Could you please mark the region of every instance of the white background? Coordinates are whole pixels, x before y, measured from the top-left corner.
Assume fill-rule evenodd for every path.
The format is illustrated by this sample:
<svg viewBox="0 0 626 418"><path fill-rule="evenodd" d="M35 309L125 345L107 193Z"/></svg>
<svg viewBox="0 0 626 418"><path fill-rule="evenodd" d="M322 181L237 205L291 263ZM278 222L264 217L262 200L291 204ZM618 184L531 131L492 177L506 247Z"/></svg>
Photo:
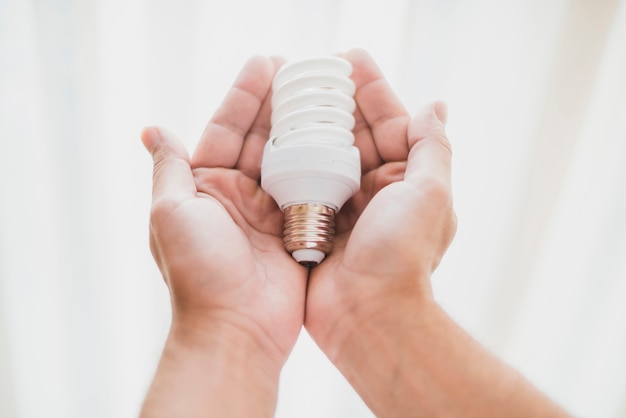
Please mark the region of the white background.
<svg viewBox="0 0 626 418"><path fill-rule="evenodd" d="M243 63L253 54L281 55L293 59L363 47L372 54L411 113L430 100L445 99L449 106L448 132L454 151L453 183L459 223L458 235L433 280L437 299L469 332L577 416L626 417L626 178L626 3L612 0L509 0L505 1L419 0L215 1L171 0L0 0L0 417L136 417L154 371L169 324L169 297L148 250L147 231L152 165L138 138L142 126L156 123L175 131L191 149ZM368 417L371 413L303 331L282 376L277 417Z"/></svg>

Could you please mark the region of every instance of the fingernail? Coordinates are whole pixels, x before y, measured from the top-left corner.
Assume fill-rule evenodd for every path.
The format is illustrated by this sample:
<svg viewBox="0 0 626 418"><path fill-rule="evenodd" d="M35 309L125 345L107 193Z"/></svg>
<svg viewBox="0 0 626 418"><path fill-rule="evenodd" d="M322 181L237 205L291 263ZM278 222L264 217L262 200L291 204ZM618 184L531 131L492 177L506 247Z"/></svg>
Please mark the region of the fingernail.
<svg viewBox="0 0 626 418"><path fill-rule="evenodd" d="M447 105L444 101L438 101L434 103L434 108L435 114L438 120L445 126L447 121L448 110Z"/></svg>

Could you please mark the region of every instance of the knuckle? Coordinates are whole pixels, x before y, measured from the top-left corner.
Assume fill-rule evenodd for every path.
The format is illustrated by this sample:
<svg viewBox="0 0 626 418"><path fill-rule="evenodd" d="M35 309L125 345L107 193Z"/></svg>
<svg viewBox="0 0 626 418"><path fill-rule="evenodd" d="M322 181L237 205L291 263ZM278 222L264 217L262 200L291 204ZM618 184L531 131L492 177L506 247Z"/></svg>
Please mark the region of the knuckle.
<svg viewBox="0 0 626 418"><path fill-rule="evenodd" d="M451 195L449 186L447 181L435 176L430 176L421 180L420 190L425 194L429 201L436 203L440 206L451 206Z"/></svg>
<svg viewBox="0 0 626 418"><path fill-rule="evenodd" d="M442 129L438 129L430 135L421 137L409 138L409 146L410 150L417 149L417 146L427 146L428 143L433 144L444 149L452 156L452 148L448 138L444 130Z"/></svg>
<svg viewBox="0 0 626 418"><path fill-rule="evenodd" d="M452 241L456 234L458 227L458 219L455 212L453 208L450 208L449 214L449 218L447 224L448 225L447 232L447 240L449 244Z"/></svg>
<svg viewBox="0 0 626 418"><path fill-rule="evenodd" d="M431 136L423 139L425 140L429 140L433 142L437 145L443 148L452 155L452 150L451 145L446 134L442 129L441 131L437 132Z"/></svg>
<svg viewBox="0 0 626 418"><path fill-rule="evenodd" d="M432 211L431 214L442 221L445 226L446 234L450 240L456 235L457 224L457 220L453 205L452 193L448 182L443 179L431 176L422 180L418 187L421 195L428 203L427 207Z"/></svg>
<svg viewBox="0 0 626 418"><path fill-rule="evenodd" d="M150 217L152 225L159 225L171 218L172 214L176 211L180 204L177 200L167 197L157 199L153 202L150 213Z"/></svg>
<svg viewBox="0 0 626 418"><path fill-rule="evenodd" d="M406 161L401 161L397 162L391 162L384 165L380 167L380 169L376 171L373 180L374 190L377 191L394 182L400 181L404 178L407 164Z"/></svg>

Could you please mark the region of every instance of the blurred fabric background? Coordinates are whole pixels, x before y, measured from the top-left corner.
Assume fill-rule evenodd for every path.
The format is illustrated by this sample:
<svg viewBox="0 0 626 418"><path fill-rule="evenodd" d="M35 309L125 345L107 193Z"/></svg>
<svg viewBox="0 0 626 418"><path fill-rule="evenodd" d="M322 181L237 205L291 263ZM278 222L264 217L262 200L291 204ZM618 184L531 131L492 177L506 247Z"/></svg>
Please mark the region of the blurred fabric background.
<svg viewBox="0 0 626 418"><path fill-rule="evenodd" d="M453 181L459 224L457 236L433 280L437 299L464 328L578 417L626 417L626 81L626 2L607 0L415 0L217 1L183 0L0 0L0 417L136 417L154 371L170 323L168 292L150 255L147 236L152 164L139 139L140 128L153 123L177 132L191 150L246 58L254 54L280 55L293 59L363 47L371 53L411 113L430 100L445 99L449 106L448 132L453 148ZM282 376L277 417L369 417L370 411L303 331Z"/></svg>

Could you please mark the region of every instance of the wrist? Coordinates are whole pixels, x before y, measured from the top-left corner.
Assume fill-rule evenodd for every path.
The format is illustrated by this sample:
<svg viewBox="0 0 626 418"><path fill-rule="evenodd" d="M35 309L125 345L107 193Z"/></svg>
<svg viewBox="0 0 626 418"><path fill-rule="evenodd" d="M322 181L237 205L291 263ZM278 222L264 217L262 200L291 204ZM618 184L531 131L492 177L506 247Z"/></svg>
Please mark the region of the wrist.
<svg viewBox="0 0 626 418"><path fill-rule="evenodd" d="M257 369L270 376L278 376L284 363L286 355L279 348L272 339L259 325L248 319L235 313L228 312L223 314L197 314L173 315L168 341L175 349L207 354L212 352L219 355L224 354L241 357L246 362L251 362L257 364Z"/></svg>
<svg viewBox="0 0 626 418"><path fill-rule="evenodd" d="M381 310L366 321L354 324L355 331L348 336L332 358L333 362L377 416L410 416L419 410L425 416L475 416L480 417L493 415L494 411L503 416L568 416L563 410L535 389L514 370L496 358L460 328L431 297L423 299L417 304L409 298L404 299L398 298L390 308Z"/></svg>
<svg viewBox="0 0 626 418"><path fill-rule="evenodd" d="M333 363L377 416L407 416L411 410L415 411L416 394L406 390L415 387L410 375L420 369L419 360L411 355L426 349L428 344L422 337L422 330L440 308L429 294L407 291L402 294L396 294L376 299L375 305L363 300L363 305L354 309L352 315L346 316L341 325L341 338L335 338L332 345L326 353ZM414 400L407 403L407 399Z"/></svg>
<svg viewBox="0 0 626 418"><path fill-rule="evenodd" d="M192 416L204 416L208 413L212 416L273 416L276 403L278 383L282 362L252 333L234 320L224 320L202 321L201 327L193 319L183 321L180 317L173 321L154 380L143 407L142 417Z"/></svg>
<svg viewBox="0 0 626 418"><path fill-rule="evenodd" d="M346 315L333 341L331 358L337 366L358 360L361 354L369 354L368 341L371 348L371 342L378 343L382 346L388 343L393 346L400 345L409 330L415 331L423 321L428 321L431 312L439 308L437 304L430 295L417 295L407 292L403 294L388 295L387 297L377 297L373 304L364 299L362 304L355 306L350 315Z"/></svg>
<svg viewBox="0 0 626 418"><path fill-rule="evenodd" d="M315 307L315 317L307 323L307 329L331 361L336 364L343 358L353 358L353 354L363 348L361 344L363 340L382 338L379 334L398 332L399 327L407 326L407 318L412 327L415 319L426 316L426 312L435 304L430 286L430 278L426 275L422 277L401 278L397 277L382 280L380 276L370 276L361 274L336 275L335 288L331 298L324 300L324 305Z"/></svg>

